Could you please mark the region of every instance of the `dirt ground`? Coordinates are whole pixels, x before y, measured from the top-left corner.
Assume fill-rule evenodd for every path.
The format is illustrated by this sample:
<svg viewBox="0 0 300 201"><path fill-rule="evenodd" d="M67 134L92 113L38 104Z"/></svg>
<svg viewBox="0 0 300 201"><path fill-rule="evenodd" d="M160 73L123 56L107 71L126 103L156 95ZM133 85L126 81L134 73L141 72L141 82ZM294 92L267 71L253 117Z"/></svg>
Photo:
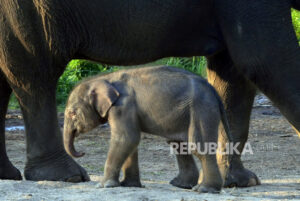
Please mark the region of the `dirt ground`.
<svg viewBox="0 0 300 201"><path fill-rule="evenodd" d="M87 155L77 160L88 172L91 176L92 181L84 183L74 184L70 183L42 181L38 182L24 181L0 181L0 200L146 200L233 200L292 200L290 199L300 200L300 139L290 125L281 115L278 110L262 97L257 98L251 118L251 122L249 140L254 153L253 155L249 154L243 155L244 165L248 168L256 173L261 180L262 185L249 188L233 188L223 189L220 194L201 194L188 190L176 188L168 184L171 179L176 176L178 171L174 155L170 155L170 148L164 139L159 137L143 134L141 142L139 146L139 160L142 182L145 188L125 188L121 187L109 189L105 189L97 188L96 185L103 174L104 165L109 143L109 127L105 126L99 127L93 131L79 137L76 142L76 146L77 150L84 151ZM25 139L23 130L7 131L6 134L8 155L15 166L23 172L25 160ZM6 127L17 126L22 126L23 122L22 117L19 111L9 111L7 116ZM59 114L60 124L63 127L63 114Z"/></svg>

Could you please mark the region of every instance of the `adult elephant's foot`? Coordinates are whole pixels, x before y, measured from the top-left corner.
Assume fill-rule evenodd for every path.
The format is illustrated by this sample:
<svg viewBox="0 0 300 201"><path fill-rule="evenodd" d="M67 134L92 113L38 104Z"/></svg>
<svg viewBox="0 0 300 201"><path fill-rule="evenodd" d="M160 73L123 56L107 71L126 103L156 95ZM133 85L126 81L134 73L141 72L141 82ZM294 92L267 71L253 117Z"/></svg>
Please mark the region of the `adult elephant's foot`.
<svg viewBox="0 0 300 201"><path fill-rule="evenodd" d="M8 159L4 160L0 160L0 165L1 163L0 170L0 179L11 180L22 180L22 177L20 171L15 167L14 167Z"/></svg>
<svg viewBox="0 0 300 201"><path fill-rule="evenodd" d="M122 181L121 181L120 185L124 187L143 187L140 181L138 180L132 180L126 179Z"/></svg>
<svg viewBox="0 0 300 201"><path fill-rule="evenodd" d="M192 189L196 184L197 186L198 178L198 173L197 175L187 174L188 175L179 174L179 175L175 177L175 178L170 181L170 184L177 187L187 189Z"/></svg>
<svg viewBox="0 0 300 201"><path fill-rule="evenodd" d="M24 173L25 179L30 180L36 181L45 180L54 181L77 182L81 182L90 181L89 177L85 170L74 161L70 156L63 152L63 154L55 154L49 157L43 157L32 159L27 161Z"/></svg>
<svg viewBox="0 0 300 201"><path fill-rule="evenodd" d="M239 167L241 168L231 168L225 180L224 187L249 187L254 186L262 184L256 175L256 174L247 169L243 167Z"/></svg>

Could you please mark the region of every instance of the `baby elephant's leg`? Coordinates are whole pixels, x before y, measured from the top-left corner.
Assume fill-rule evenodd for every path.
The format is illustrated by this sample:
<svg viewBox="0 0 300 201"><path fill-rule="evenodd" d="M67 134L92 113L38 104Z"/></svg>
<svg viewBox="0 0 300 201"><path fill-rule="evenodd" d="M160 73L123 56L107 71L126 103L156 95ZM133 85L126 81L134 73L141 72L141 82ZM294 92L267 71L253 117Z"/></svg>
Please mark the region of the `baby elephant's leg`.
<svg viewBox="0 0 300 201"><path fill-rule="evenodd" d="M174 148L176 148L175 152L179 170L179 174L173 179L170 182L171 185L181 188L190 189L197 184L198 179L199 175L198 169L195 163L193 156L189 154L187 155L180 155L179 149L180 145L180 142L167 142Z"/></svg>
<svg viewBox="0 0 300 201"><path fill-rule="evenodd" d="M138 150L136 149L127 159L123 165L122 167L123 177L123 181L121 182L121 186L132 187L142 187L140 180L139 170L138 159Z"/></svg>
<svg viewBox="0 0 300 201"><path fill-rule="evenodd" d="M219 115L214 115L212 110L209 116L208 113L200 113L205 117L194 118L195 121L191 122L189 130L189 142L196 143L197 147L193 152L201 161L202 167L197 185L193 187L193 190L203 193L219 193L221 189L223 184L223 180L220 173L217 163L216 155L217 147L218 131L218 127L220 120Z"/></svg>
<svg viewBox="0 0 300 201"><path fill-rule="evenodd" d="M137 136L136 136L138 139L125 139L128 137L121 137L121 139L112 138L110 144L110 146L107 159L105 164L104 173L104 177L102 183L103 187L113 187L120 186L119 180L119 176L121 168L126 159L132 154L132 151L136 149L139 141L139 137Z"/></svg>
<svg viewBox="0 0 300 201"><path fill-rule="evenodd" d="M110 113L111 117L110 116L111 133L111 137L109 150L107 159L105 164L104 173L104 177L102 183L103 187L113 187L120 186L119 180L119 176L121 168L128 157L136 151L140 140L140 130L138 129L137 122L135 118L134 119L135 115L131 113L132 111L127 112L127 113L116 110L116 111ZM133 158L129 157L132 159L135 158L133 154Z"/></svg>

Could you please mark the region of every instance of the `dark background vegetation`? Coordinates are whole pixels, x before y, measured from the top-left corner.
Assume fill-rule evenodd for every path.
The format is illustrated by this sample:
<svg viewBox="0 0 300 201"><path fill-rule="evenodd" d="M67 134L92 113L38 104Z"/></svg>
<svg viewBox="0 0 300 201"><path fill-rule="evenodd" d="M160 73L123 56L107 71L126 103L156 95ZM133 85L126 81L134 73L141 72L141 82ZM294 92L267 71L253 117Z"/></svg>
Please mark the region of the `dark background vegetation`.
<svg viewBox="0 0 300 201"><path fill-rule="evenodd" d="M69 93L76 83L82 79L91 75L95 75L104 72L112 72L125 67L119 66L110 66L89 61L83 60L72 60L67 66L65 72L60 78L57 87L57 103L59 111L63 111L65 104L67 98ZM162 59L152 63L144 65L142 66L157 65L168 65L183 68L187 70L191 71L204 77L206 76L206 61L204 57L178 58L171 57L173 58L168 58ZM292 10L291 14L292 14L295 30L300 46L300 11ZM9 106L10 109L18 109L19 106L16 99L14 95L12 95Z"/></svg>

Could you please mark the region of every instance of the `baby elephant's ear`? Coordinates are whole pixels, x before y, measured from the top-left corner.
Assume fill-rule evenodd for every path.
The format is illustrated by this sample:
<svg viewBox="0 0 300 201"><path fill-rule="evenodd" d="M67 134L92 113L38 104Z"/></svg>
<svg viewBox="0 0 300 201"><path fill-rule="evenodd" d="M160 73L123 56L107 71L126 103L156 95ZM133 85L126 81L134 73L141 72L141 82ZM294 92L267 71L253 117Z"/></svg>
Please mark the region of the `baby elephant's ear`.
<svg viewBox="0 0 300 201"><path fill-rule="evenodd" d="M106 81L99 81L92 86L90 94L91 102L91 103L98 112L102 118L106 117L107 114L112 105L115 103L119 96L119 92L117 91L113 85Z"/></svg>

